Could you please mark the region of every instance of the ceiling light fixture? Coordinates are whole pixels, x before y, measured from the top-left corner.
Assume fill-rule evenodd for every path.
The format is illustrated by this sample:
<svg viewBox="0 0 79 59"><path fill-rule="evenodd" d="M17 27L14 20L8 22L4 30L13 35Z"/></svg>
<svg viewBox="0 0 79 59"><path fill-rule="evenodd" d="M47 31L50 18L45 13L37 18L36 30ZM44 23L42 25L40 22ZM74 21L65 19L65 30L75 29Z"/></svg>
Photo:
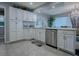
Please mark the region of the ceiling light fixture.
<svg viewBox="0 0 79 59"><path fill-rule="evenodd" d="M52 6L52 8L55 8L55 6Z"/></svg>
<svg viewBox="0 0 79 59"><path fill-rule="evenodd" d="M33 5L33 2L28 3L31 5Z"/></svg>

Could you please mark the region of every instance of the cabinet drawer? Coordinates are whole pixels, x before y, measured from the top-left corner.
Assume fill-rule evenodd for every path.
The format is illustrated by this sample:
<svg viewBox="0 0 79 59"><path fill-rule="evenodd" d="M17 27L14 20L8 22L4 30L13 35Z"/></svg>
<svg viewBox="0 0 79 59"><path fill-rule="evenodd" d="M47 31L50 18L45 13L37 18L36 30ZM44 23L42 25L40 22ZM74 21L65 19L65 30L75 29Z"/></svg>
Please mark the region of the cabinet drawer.
<svg viewBox="0 0 79 59"><path fill-rule="evenodd" d="M64 31L64 34L75 34L75 31Z"/></svg>

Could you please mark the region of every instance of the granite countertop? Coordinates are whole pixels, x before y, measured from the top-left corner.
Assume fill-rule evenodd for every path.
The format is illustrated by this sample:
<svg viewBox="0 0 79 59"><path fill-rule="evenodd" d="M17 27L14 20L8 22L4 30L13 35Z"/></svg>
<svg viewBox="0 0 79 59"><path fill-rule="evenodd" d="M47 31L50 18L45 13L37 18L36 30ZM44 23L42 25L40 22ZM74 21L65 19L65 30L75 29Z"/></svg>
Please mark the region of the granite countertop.
<svg viewBox="0 0 79 59"><path fill-rule="evenodd" d="M53 28L48 27L44 28L34 28L37 29L50 29L53 30L51 29L60 30L78 30L75 28Z"/></svg>
<svg viewBox="0 0 79 59"><path fill-rule="evenodd" d="M50 27L46 28L47 29L52 29L63 30L78 30L75 28L48 28Z"/></svg>
<svg viewBox="0 0 79 59"><path fill-rule="evenodd" d="M33 28L24 28L27 29L47 29L54 30L52 29L59 30L78 30L75 28L53 28L47 27L43 28L39 27L41 28L35 27Z"/></svg>

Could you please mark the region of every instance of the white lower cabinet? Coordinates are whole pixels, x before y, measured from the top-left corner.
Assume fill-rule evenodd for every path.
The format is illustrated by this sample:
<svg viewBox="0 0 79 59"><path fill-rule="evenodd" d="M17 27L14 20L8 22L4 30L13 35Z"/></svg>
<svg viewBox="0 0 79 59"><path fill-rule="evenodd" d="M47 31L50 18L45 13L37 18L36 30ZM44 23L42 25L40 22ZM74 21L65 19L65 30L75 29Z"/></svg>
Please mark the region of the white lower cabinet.
<svg viewBox="0 0 79 59"><path fill-rule="evenodd" d="M64 49L64 38L63 31L58 30L57 33L57 47Z"/></svg>
<svg viewBox="0 0 79 59"><path fill-rule="evenodd" d="M17 36L17 40L22 40L23 38L23 32L21 31L17 31L17 35L15 36Z"/></svg>
<svg viewBox="0 0 79 59"><path fill-rule="evenodd" d="M74 35L64 35L65 39L64 37L65 42L64 40L65 46L65 48L66 50L74 53L75 51L75 46L74 48L75 43L74 45L75 40L73 39L75 39Z"/></svg>
<svg viewBox="0 0 79 59"><path fill-rule="evenodd" d="M24 32L24 39L28 39L26 40L30 39L33 39L35 36L35 29L30 28L28 29L29 28L25 29L24 30L23 34Z"/></svg>
<svg viewBox="0 0 79 59"><path fill-rule="evenodd" d="M24 29L23 31L23 35L24 39L30 39L29 34L29 30L28 29Z"/></svg>
<svg viewBox="0 0 79 59"><path fill-rule="evenodd" d="M39 40L42 40L40 41L45 42L45 29L42 29L40 35Z"/></svg>
<svg viewBox="0 0 79 59"><path fill-rule="evenodd" d="M40 41L45 42L45 29L35 29L35 39Z"/></svg>
<svg viewBox="0 0 79 59"><path fill-rule="evenodd" d="M58 30L57 39L57 47L63 49L72 53L75 54L75 42L76 36L75 31L62 30Z"/></svg>
<svg viewBox="0 0 79 59"><path fill-rule="evenodd" d="M16 41L17 37L17 32L16 29L17 31L16 21L17 20L9 20L9 42Z"/></svg>
<svg viewBox="0 0 79 59"><path fill-rule="evenodd" d="M11 31L10 33L9 31L9 42L16 41L17 38L16 33L15 31Z"/></svg>
<svg viewBox="0 0 79 59"><path fill-rule="evenodd" d="M34 28L34 29L31 28L27 29L29 28L25 29L24 30L23 34L24 32L24 39L28 40L29 39L33 39L33 38L37 40L39 40L43 42L45 42L45 29L38 29Z"/></svg>

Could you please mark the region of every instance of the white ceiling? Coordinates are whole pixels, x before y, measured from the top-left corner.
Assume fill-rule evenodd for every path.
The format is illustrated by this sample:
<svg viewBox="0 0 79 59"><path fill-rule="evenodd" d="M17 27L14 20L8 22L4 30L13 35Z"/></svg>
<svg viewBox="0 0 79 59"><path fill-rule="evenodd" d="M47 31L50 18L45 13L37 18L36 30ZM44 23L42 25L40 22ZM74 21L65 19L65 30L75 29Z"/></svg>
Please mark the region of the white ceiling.
<svg viewBox="0 0 79 59"><path fill-rule="evenodd" d="M19 5L22 6L27 7L31 9L33 9L37 8L42 5L46 3L46 2L14 2L14 3ZM32 5L30 4L32 3Z"/></svg>
<svg viewBox="0 0 79 59"><path fill-rule="evenodd" d="M33 12L38 13L50 15L53 15L64 14L64 13L69 14L66 12L69 12L74 9L74 5L77 4L79 4L78 2L52 2L48 3L44 2L32 2L32 5L30 4L31 2L12 2L19 5L20 6L22 6L27 7L31 9L35 9L35 11Z"/></svg>
<svg viewBox="0 0 79 59"><path fill-rule="evenodd" d="M68 13L74 9L75 5L75 4L79 4L79 3L75 2L58 2L56 3L51 3L47 5L41 7L35 10L34 12L39 13L40 12L41 14L54 15L63 14L66 15L64 13L68 14L67 13L68 11ZM54 7L54 8L51 7L55 6ZM78 8L79 8L79 7L78 6Z"/></svg>

